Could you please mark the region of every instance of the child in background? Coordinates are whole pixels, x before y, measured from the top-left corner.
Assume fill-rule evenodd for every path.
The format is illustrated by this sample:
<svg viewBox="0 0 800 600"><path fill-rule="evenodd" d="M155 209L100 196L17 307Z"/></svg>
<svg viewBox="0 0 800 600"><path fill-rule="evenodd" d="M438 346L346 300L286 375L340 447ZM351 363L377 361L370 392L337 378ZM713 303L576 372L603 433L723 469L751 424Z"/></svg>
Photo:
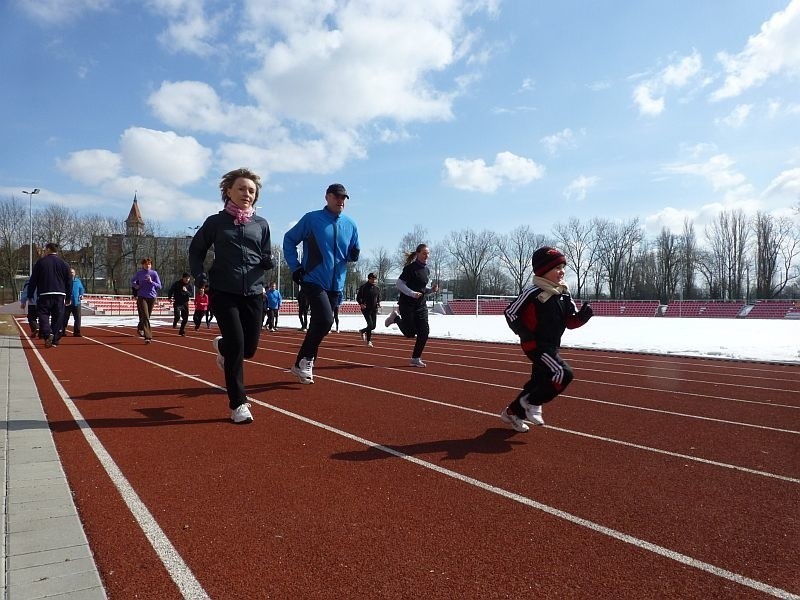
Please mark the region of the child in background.
<svg viewBox="0 0 800 600"><path fill-rule="evenodd" d="M559 249L545 246L536 250L531 257L534 274L533 282L505 309L505 315L510 328L519 336L523 351L532 363L531 377L513 402L501 412L500 419L519 432L528 432L530 427L523 421L526 417L536 425L544 425L541 406L563 392L574 377L572 369L559 355L562 334L566 328L572 329L582 326L591 318L593 312L587 301L578 311L564 280L566 257Z"/></svg>
<svg viewBox="0 0 800 600"><path fill-rule="evenodd" d="M195 330L199 329L204 317L208 311L209 301L209 296L207 295L205 286L198 286L198 292L194 299L195 311L193 316L193 320L195 325Z"/></svg>

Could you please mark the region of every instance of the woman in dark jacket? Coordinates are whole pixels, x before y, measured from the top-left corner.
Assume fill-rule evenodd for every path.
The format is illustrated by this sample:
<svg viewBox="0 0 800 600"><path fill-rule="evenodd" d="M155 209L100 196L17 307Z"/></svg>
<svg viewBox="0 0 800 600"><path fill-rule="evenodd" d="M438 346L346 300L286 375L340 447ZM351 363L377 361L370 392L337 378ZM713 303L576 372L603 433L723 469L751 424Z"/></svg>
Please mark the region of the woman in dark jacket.
<svg viewBox="0 0 800 600"><path fill-rule="evenodd" d="M415 251L407 254L404 267L396 283L398 289L401 293L398 303L399 313L392 311L385 321L385 327L396 323L405 337L417 337L409 365L415 367L426 367L426 363L422 361L421 356L427 341L429 333L428 314L426 295L438 291L438 283L428 287L429 277L429 270L427 264L430 252L426 244L419 244Z"/></svg>
<svg viewBox="0 0 800 600"><path fill-rule="evenodd" d="M220 334L212 341L217 354L217 365L224 373L232 421L237 424L253 422L244 388L243 375L243 362L254 355L258 345L261 327L263 287L265 271L273 268L269 225L265 219L256 215L254 209L261 187L260 176L243 168L226 173L219 184L224 207L219 213L209 216L194 236L189 248L190 267L198 288L207 282L211 285L209 293ZM208 250L214 245L214 261L207 275L204 269L204 263Z"/></svg>

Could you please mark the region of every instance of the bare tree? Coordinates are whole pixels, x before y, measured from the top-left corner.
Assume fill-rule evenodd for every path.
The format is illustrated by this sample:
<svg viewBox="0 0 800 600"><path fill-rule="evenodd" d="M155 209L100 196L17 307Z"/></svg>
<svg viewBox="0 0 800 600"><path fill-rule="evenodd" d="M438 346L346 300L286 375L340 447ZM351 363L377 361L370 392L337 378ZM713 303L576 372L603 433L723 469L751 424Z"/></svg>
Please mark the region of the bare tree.
<svg viewBox="0 0 800 600"><path fill-rule="evenodd" d="M415 224L413 230L404 235L398 245L394 265L398 270L402 270L408 253L413 251L420 243L427 243L428 233L427 229L418 224Z"/></svg>
<svg viewBox="0 0 800 600"><path fill-rule="evenodd" d="M513 285L513 293L519 294L527 283L532 272L531 258L534 251L539 247L545 244L545 237L540 234L535 234L528 225L521 225L512 230L509 234L502 235L497 237L497 250L499 261L508 273Z"/></svg>
<svg viewBox="0 0 800 600"><path fill-rule="evenodd" d="M705 228L705 234L710 247L709 254L712 263L707 270L708 274L712 274L719 290L716 294L711 284L708 290L712 298L734 299L743 297L743 284L746 265L746 253L749 229L745 215L741 210L720 212L715 221Z"/></svg>
<svg viewBox="0 0 800 600"><path fill-rule="evenodd" d="M672 233L664 226L655 242L654 253L654 273L656 292L661 303L667 303L669 299L674 297L681 277L681 250L680 236Z"/></svg>
<svg viewBox="0 0 800 600"><path fill-rule="evenodd" d="M680 239L679 247L681 255L681 264L683 295L684 298L695 298L695 278L697 269L698 255L697 241L693 223L688 217L684 219L683 230Z"/></svg>
<svg viewBox="0 0 800 600"><path fill-rule="evenodd" d="M780 294L792 278L791 269L793 263L800 253L800 241L797 229L789 218L778 218L760 211L753 217L753 226L755 239L756 297L767 299L774 298Z"/></svg>
<svg viewBox="0 0 800 600"><path fill-rule="evenodd" d="M461 231L451 232L444 242L445 247L457 266L458 272L464 276L464 285L461 291L462 297L475 297L481 288L481 277L484 270L494 257L493 252L496 247L496 237L493 232L486 230L477 233L469 228Z"/></svg>
<svg viewBox="0 0 800 600"><path fill-rule="evenodd" d="M597 231L595 227L595 222L582 223L579 219L572 217L565 224L559 223L553 228L558 244L567 257L568 268L575 273L577 285L574 296L578 298L583 298L588 278L597 259L598 247Z"/></svg>
<svg viewBox="0 0 800 600"><path fill-rule="evenodd" d="M10 287L15 298L18 293L16 276L22 269L24 264L24 272L29 276L27 256L20 252L23 245L27 246L28 242L29 222L26 208L12 195L10 200L0 201L0 281L4 282L3 285Z"/></svg>
<svg viewBox="0 0 800 600"><path fill-rule="evenodd" d="M643 234L638 217L627 222L619 224L601 220L597 221L598 229L599 251L598 258L603 270L609 290L609 297L614 298L624 298L626 293L630 290L633 279L633 258L643 238Z"/></svg>
<svg viewBox="0 0 800 600"><path fill-rule="evenodd" d="M382 246L373 252L371 257L366 264L367 272L375 272L377 279L377 284L381 292L381 298L385 298L387 283L387 279L392 268L393 261L387 249ZM362 273L362 282L366 275Z"/></svg>

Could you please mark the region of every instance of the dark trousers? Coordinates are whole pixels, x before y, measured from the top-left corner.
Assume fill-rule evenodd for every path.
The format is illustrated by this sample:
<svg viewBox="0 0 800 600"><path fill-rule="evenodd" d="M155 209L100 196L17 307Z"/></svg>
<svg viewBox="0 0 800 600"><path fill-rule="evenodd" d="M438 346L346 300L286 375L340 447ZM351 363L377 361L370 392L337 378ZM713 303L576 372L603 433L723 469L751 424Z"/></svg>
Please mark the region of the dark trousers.
<svg viewBox="0 0 800 600"><path fill-rule="evenodd" d="M271 329L277 328L279 309L266 308L266 328Z"/></svg>
<svg viewBox="0 0 800 600"><path fill-rule="evenodd" d="M298 295L298 314L302 330L308 328L308 318L309 306L307 298L304 292L302 296Z"/></svg>
<svg viewBox="0 0 800 600"><path fill-rule="evenodd" d="M362 314L366 321L366 327L360 330L360 334L361 333L365 334L366 340L371 342L372 331L376 328L377 320L377 308L367 308L361 310Z"/></svg>
<svg viewBox="0 0 800 600"><path fill-rule="evenodd" d="M303 283L303 289L306 294L311 313L309 325L303 342L297 356L295 365L299 364L300 358L315 359L317 355L319 346L324 338L330 331L334 320L333 313L333 308L338 300L339 293L334 291L329 292L314 284Z"/></svg>
<svg viewBox="0 0 800 600"><path fill-rule="evenodd" d="M181 324L179 333L185 333L185 328L188 321L188 317L189 313L188 303L183 304L174 304L173 309L174 311L173 326L174 328L177 324L180 319Z"/></svg>
<svg viewBox="0 0 800 600"><path fill-rule="evenodd" d="M38 312L37 305L32 303L27 303L27 317L29 325L31 329L31 335L36 335L39 329L38 318Z"/></svg>
<svg viewBox="0 0 800 600"><path fill-rule="evenodd" d="M193 316L193 320L195 325L195 330L199 329L200 326L207 311L203 310L196 310Z"/></svg>
<svg viewBox="0 0 800 600"><path fill-rule="evenodd" d="M53 294L47 294L43 295L39 295L37 303L37 311L40 337L45 339L52 334L54 345L61 337L61 325L63 321L65 302L65 295Z"/></svg>
<svg viewBox="0 0 800 600"><path fill-rule="evenodd" d="M65 307L62 328L61 326L62 335L65 335L67 326L68 326L70 316L72 316L74 321L73 328L73 335L80 335L81 327L81 305L71 304Z"/></svg>
<svg viewBox="0 0 800 600"><path fill-rule="evenodd" d="M525 353L532 362L531 377L526 383L517 397L509 406L518 417L525 419L525 412L520 403L520 399L527 396L527 401L534 405L541 405L550 401L563 392L573 379L574 375L572 368L564 361L556 351L545 352L541 350Z"/></svg>
<svg viewBox="0 0 800 600"><path fill-rule="evenodd" d="M243 376L244 368L244 359L252 358L257 350L261 332L262 300L260 295L247 296L216 291L212 291L215 315L222 339L219 343L219 349L224 359L224 368L226 388L229 400L229 408L235 409L246 401Z"/></svg>
<svg viewBox="0 0 800 600"><path fill-rule="evenodd" d="M426 302L422 302L417 304L399 304L400 318L395 322L405 337L412 338L416 336L416 341L412 354L412 358L417 358L421 357L429 335L428 311Z"/></svg>
<svg viewBox="0 0 800 600"><path fill-rule="evenodd" d="M137 297L137 311L139 318L137 329L143 332L143 335L146 340L152 339L152 332L150 322L150 317L155 302L155 298Z"/></svg>

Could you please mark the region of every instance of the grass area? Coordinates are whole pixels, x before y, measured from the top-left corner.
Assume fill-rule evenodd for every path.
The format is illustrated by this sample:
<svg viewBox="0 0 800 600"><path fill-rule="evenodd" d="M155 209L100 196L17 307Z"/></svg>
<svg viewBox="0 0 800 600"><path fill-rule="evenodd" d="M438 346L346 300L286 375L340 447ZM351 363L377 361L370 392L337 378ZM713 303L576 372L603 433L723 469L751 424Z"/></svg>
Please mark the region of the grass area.
<svg viewBox="0 0 800 600"><path fill-rule="evenodd" d="M5 314L0 314L0 335L7 336L12 336L19 337L19 330L15 324L13 315Z"/></svg>

